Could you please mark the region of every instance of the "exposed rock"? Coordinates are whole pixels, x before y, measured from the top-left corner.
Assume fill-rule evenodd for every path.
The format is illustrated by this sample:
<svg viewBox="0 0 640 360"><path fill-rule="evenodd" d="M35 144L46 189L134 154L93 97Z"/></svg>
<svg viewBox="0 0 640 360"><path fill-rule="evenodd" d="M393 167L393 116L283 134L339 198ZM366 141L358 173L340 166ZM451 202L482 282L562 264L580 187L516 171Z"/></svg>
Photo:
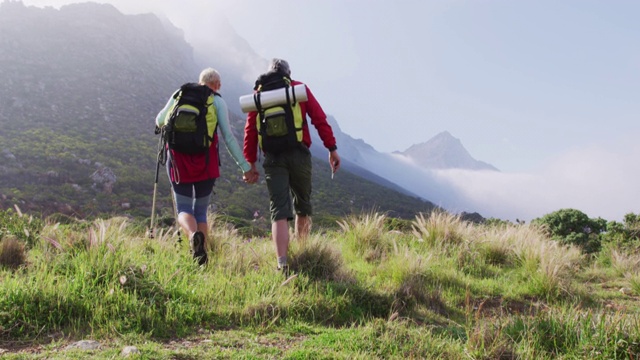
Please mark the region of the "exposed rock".
<svg viewBox="0 0 640 360"><path fill-rule="evenodd" d="M14 154L9 150L7 149L3 149L2 151L2 155L7 159L12 160L16 160L16 158Z"/></svg>
<svg viewBox="0 0 640 360"><path fill-rule="evenodd" d="M64 176L61 176L59 172L54 170L50 170L45 172L38 175L39 180L42 184L51 185L56 184L60 184L65 182L65 180Z"/></svg>
<svg viewBox="0 0 640 360"><path fill-rule="evenodd" d="M632 294L632 290L630 288L626 288L624 287L620 289L619 292L623 294L628 295Z"/></svg>
<svg viewBox="0 0 640 360"><path fill-rule="evenodd" d="M100 168L93 173L90 177L94 182L93 187L96 190L100 185L102 187L102 191L108 194L112 194L113 187L117 180L116 176L110 168L105 166L105 167Z"/></svg>
<svg viewBox="0 0 640 360"><path fill-rule="evenodd" d="M126 357L128 357L133 354L139 354L140 352L138 348L134 346L126 346L121 352L121 356Z"/></svg>
<svg viewBox="0 0 640 360"><path fill-rule="evenodd" d="M101 344L97 341L93 340L82 340L77 342L76 342L69 345L64 349L68 350L70 349L91 350L95 350L99 348L100 348Z"/></svg>
<svg viewBox="0 0 640 360"><path fill-rule="evenodd" d="M54 205L57 211L58 212L64 214L74 214L75 212L73 208L70 204L66 203L58 203L56 202L52 205Z"/></svg>

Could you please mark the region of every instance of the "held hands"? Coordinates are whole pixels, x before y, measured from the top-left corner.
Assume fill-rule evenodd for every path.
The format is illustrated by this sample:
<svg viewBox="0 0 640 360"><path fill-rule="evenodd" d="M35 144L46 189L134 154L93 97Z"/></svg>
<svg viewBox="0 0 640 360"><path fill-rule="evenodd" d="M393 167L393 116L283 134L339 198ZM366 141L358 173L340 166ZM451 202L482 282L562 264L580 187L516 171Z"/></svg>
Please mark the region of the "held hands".
<svg viewBox="0 0 640 360"><path fill-rule="evenodd" d="M243 174L243 181L248 184L254 184L258 181L259 177L259 173L249 170Z"/></svg>
<svg viewBox="0 0 640 360"><path fill-rule="evenodd" d="M256 168L255 164L251 164L251 169L243 174L243 178L244 182L250 184L254 184L258 182L259 178L259 173Z"/></svg>

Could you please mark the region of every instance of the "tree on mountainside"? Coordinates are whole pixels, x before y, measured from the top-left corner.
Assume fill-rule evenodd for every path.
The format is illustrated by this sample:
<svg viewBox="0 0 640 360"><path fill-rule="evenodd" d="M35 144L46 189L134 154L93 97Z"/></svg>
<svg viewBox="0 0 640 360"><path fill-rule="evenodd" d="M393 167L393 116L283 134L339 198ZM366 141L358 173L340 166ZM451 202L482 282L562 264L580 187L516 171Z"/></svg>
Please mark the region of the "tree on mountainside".
<svg viewBox="0 0 640 360"><path fill-rule="evenodd" d="M622 223L615 221L611 221L607 223L607 231L603 240L624 247L637 247L640 241L640 214L627 213L624 217Z"/></svg>
<svg viewBox="0 0 640 360"><path fill-rule="evenodd" d="M531 222L543 225L551 238L565 244L571 244L579 246L586 254L594 253L600 250L601 246L601 235L607 228L607 221L601 218L590 218L584 213L575 209L562 209L551 213L547 214L540 218L536 218Z"/></svg>

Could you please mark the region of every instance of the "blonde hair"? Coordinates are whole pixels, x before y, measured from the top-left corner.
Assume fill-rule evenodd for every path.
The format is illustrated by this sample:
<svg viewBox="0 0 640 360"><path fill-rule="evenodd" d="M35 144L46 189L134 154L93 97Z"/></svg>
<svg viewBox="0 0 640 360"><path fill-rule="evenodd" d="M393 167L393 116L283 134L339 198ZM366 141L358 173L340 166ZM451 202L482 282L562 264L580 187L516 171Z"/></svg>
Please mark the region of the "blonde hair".
<svg viewBox="0 0 640 360"><path fill-rule="evenodd" d="M205 68L200 74L199 78L199 82L202 84L210 84L212 85L220 82L220 75L217 70L216 70L212 68Z"/></svg>

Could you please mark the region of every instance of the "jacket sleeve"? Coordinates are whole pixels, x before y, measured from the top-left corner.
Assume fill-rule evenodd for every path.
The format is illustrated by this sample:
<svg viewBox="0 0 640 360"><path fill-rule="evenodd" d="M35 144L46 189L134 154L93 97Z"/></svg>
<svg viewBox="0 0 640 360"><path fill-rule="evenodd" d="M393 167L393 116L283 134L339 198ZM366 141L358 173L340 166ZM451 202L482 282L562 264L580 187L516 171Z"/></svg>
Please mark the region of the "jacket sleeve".
<svg viewBox="0 0 640 360"><path fill-rule="evenodd" d="M231 127L229 122L228 109L225 101L220 96L214 96L215 106L217 114L218 128L229 153L236 163L245 173L251 169L249 165L242 155L242 152L238 143L231 130Z"/></svg>
<svg viewBox="0 0 640 360"><path fill-rule="evenodd" d="M250 163L254 163L257 161L258 145L258 134L256 122L257 113L256 111L247 113L247 118L245 126L244 135L244 146L243 151L245 159Z"/></svg>
<svg viewBox="0 0 640 360"><path fill-rule="evenodd" d="M158 113L155 120L156 124L156 126L161 127L164 125L169 109L171 109L175 101L174 97L172 96L167 102L163 109Z"/></svg>
<svg viewBox="0 0 640 360"><path fill-rule="evenodd" d="M323 142L324 147L331 151L336 149L336 141L331 127L327 121L326 115L321 106L316 99L307 85L307 94L306 111L311 120L311 124L313 124L317 131L320 138Z"/></svg>

